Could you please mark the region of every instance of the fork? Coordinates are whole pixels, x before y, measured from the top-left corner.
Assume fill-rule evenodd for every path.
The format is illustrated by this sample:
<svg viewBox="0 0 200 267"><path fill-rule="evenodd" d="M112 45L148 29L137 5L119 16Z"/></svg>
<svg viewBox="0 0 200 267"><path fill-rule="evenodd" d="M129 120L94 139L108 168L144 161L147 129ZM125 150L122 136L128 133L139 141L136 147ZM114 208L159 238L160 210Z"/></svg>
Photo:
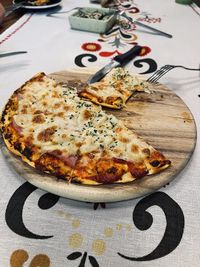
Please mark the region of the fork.
<svg viewBox="0 0 200 267"><path fill-rule="evenodd" d="M18 3L16 3L6 8L6 10L4 16L5 17L9 16L12 12L18 9L23 7L23 6L26 1L22 1Z"/></svg>
<svg viewBox="0 0 200 267"><path fill-rule="evenodd" d="M55 16L53 15L55 14L62 14L71 12L73 10L79 9L78 10L80 9L81 11L82 7L76 7L68 10L67 10L52 12L47 14L46 16L51 17L57 17Z"/></svg>
<svg viewBox="0 0 200 267"><path fill-rule="evenodd" d="M171 70L175 68L182 68L187 70L196 71L200 71L200 69L192 68L188 68L181 65L165 65L155 72L152 76L147 79L147 82L152 83L157 83L158 80L168 72Z"/></svg>
<svg viewBox="0 0 200 267"><path fill-rule="evenodd" d="M139 26L142 27L146 28L152 31L153 32L166 37L170 38L174 37L172 35L157 29L149 26L138 21L128 16L127 15L125 12L126 11L122 11L118 12L118 15L123 17L130 21L131 23L135 23L134 24Z"/></svg>

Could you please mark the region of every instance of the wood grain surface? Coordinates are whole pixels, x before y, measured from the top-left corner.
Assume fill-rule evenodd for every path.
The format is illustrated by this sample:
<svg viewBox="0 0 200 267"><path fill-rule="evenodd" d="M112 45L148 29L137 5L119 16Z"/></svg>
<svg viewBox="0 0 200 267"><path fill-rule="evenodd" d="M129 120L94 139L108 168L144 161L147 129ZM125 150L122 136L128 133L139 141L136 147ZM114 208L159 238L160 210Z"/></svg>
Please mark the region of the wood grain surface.
<svg viewBox="0 0 200 267"><path fill-rule="evenodd" d="M126 106L123 110L114 111L106 108L106 112L113 114L124 122L127 127L134 131L147 142L163 153L166 157L172 161L172 166L160 173L155 175L147 176L139 180L125 184L102 185L96 186L90 186L71 184L48 175L40 173L23 163L18 157L11 155L3 143L1 147L4 154L17 173L21 175L32 184L40 188L55 194L65 197L82 201L97 202L112 202L136 198L151 193L167 184L176 177L179 172L183 170L190 158L194 150L196 142L196 126L192 114L186 105L172 90L161 84L156 85L149 85L151 90L151 94L138 92L129 99ZM67 71L63 71L49 75L58 81L67 82L79 79L84 82L91 73L85 72Z"/></svg>

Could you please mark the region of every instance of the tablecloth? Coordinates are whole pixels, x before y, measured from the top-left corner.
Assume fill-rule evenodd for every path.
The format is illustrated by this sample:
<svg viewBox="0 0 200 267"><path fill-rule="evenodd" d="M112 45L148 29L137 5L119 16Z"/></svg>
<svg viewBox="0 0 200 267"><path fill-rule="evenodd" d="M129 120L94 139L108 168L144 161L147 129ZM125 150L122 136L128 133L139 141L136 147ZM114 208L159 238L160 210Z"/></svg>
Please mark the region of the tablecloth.
<svg viewBox="0 0 200 267"><path fill-rule="evenodd" d="M200 240L199 223L200 195L199 164L200 152L199 141L200 113L200 73L177 68L171 71L162 78L161 82L174 90L189 107L195 119L197 128L197 144L193 155L190 161L184 169L170 184L151 194L138 199L115 203L86 203L59 197L41 190L30 184L22 177L14 172L7 163L1 152L0 157L0 257L0 267L22 267L107 266L170 266L184 267L200 265ZM72 13L58 14L54 17L45 16L53 10L43 10L39 12L28 12L0 36L0 53L20 50L24 50L29 53L0 59L0 108L2 109L12 92L38 72L43 71L47 74L62 70L101 67L110 61L115 55L125 52L134 45L138 44L143 46L143 54L127 65L127 69L149 76L162 66L168 64L199 68L200 60L200 12L198 7L194 5L180 5L171 0L160 1L156 0L119 0L119 9L126 11L129 16L135 17L141 22L174 35L172 39L151 33L147 30L122 21L120 25L114 27L110 33L104 34L98 34L81 31L71 30L67 16ZM62 10L69 10L78 6L100 6L85 0L63 0L62 5Z"/></svg>

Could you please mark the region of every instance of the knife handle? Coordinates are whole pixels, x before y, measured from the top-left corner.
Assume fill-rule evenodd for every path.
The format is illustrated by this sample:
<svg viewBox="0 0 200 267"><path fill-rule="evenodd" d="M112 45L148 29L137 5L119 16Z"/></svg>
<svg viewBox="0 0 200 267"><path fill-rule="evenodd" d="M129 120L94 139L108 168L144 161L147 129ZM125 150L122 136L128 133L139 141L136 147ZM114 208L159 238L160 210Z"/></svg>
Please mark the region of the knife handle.
<svg viewBox="0 0 200 267"><path fill-rule="evenodd" d="M114 60L118 62L122 65L124 65L134 58L139 55L142 49L142 47L140 46L134 46L134 47L130 49L130 50L123 54L119 55L115 57L114 56Z"/></svg>

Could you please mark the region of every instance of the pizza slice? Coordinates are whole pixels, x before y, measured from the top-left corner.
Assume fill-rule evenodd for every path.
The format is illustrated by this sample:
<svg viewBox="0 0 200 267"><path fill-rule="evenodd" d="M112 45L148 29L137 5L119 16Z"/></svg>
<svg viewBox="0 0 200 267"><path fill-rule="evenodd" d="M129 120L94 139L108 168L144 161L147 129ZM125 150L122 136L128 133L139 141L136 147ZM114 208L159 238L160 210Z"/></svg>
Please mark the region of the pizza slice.
<svg viewBox="0 0 200 267"><path fill-rule="evenodd" d="M122 109L125 104L129 98L134 92L139 91L148 91L147 84L138 77L138 75L130 75L124 68L118 67L109 72L103 79L98 82L88 85L79 93L79 96L82 97L102 106L108 107L116 109Z"/></svg>
<svg viewBox="0 0 200 267"><path fill-rule="evenodd" d="M47 76L43 73L39 73L20 88L13 93L5 107L1 117L1 129L4 141L10 151L15 154L21 157L22 160L34 168L70 182L93 185L100 184L123 183L129 182L142 177L160 172L170 166L170 161L161 153L148 144L129 129L118 119L114 116L105 113L101 107L79 97L76 88L63 86Z"/></svg>

